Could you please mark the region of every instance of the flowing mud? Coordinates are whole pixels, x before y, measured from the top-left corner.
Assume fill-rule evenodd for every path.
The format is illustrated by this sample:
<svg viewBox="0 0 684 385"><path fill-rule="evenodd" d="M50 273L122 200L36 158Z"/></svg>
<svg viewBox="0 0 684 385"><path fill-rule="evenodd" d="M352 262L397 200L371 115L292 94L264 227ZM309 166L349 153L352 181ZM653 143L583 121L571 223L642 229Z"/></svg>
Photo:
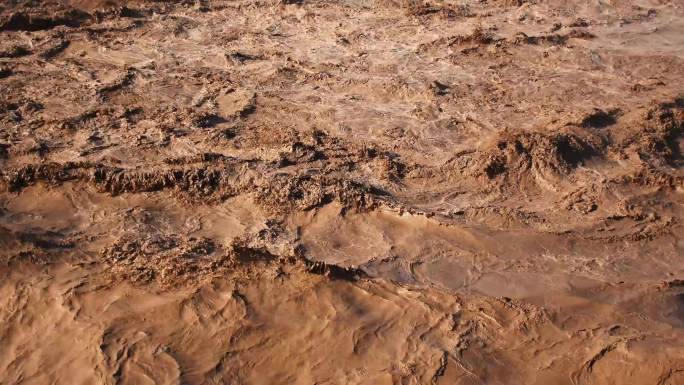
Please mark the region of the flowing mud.
<svg viewBox="0 0 684 385"><path fill-rule="evenodd" d="M684 5L678 0L562 0L404 1L399 0L63 1L8 0L0 3L0 375L0 384L567 384L684 384Z"/></svg>

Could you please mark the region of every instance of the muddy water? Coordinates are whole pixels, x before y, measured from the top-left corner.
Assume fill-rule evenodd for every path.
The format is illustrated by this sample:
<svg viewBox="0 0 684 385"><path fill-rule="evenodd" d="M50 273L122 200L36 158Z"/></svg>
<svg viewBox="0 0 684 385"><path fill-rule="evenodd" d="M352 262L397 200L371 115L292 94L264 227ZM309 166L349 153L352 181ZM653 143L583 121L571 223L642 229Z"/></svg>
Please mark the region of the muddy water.
<svg viewBox="0 0 684 385"><path fill-rule="evenodd" d="M49 1L39 4L19 0L0 3L0 297L0 384L649 384L684 384L684 176L683 172L684 90L684 10L678 1L295 1L130 2L104 1Z"/></svg>

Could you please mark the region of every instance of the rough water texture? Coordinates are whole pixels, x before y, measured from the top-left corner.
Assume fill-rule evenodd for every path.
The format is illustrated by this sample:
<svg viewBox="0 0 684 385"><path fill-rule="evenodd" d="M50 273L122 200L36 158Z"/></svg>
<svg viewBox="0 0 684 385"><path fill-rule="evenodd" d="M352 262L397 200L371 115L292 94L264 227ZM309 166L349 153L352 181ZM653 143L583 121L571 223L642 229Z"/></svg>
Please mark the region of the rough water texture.
<svg viewBox="0 0 684 385"><path fill-rule="evenodd" d="M292 1L47 1L7 0L0 7L0 384L637 384L684 385L684 3L677 0Z"/></svg>

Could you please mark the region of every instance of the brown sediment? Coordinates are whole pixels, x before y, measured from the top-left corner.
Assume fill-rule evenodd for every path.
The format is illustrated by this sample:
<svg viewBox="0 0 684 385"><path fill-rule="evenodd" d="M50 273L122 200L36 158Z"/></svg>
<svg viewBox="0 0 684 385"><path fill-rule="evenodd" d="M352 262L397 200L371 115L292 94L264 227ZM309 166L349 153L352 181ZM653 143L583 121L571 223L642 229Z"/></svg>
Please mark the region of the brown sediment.
<svg viewBox="0 0 684 385"><path fill-rule="evenodd" d="M438 1L46 1L11 0L0 6L0 384L120 384L511 384L594 384L649 383L673 385L684 382L684 234L682 227L684 196L684 9L675 1L467 1L458 3Z"/></svg>

